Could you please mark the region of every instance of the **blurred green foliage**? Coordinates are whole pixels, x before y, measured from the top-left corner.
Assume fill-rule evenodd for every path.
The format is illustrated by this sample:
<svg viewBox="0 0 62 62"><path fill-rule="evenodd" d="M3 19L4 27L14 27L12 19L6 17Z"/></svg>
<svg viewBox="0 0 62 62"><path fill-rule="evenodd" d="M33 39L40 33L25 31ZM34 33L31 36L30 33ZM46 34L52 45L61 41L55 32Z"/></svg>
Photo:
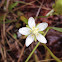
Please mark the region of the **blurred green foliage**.
<svg viewBox="0 0 62 62"><path fill-rule="evenodd" d="M17 35L14 33L13 35L16 40L17 36Z"/></svg>
<svg viewBox="0 0 62 62"><path fill-rule="evenodd" d="M62 28L54 27L48 27L51 29L58 30L56 31L62 32Z"/></svg>
<svg viewBox="0 0 62 62"><path fill-rule="evenodd" d="M28 19L24 16L20 16L21 21L22 21L27 24L28 24Z"/></svg>
<svg viewBox="0 0 62 62"><path fill-rule="evenodd" d="M9 5L9 10L11 10L15 7L17 7L15 6L19 3L17 2L13 3Z"/></svg>
<svg viewBox="0 0 62 62"><path fill-rule="evenodd" d="M62 0L55 0L55 4L53 4L53 8L55 12L56 15L62 15Z"/></svg>

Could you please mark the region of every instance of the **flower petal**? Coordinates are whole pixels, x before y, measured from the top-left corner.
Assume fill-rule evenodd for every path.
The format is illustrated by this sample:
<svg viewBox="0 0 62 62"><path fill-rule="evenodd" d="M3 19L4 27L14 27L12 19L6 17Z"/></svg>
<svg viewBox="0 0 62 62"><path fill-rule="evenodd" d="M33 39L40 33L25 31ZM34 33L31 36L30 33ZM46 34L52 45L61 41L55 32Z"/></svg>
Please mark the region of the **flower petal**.
<svg viewBox="0 0 62 62"><path fill-rule="evenodd" d="M31 16L28 20L28 24L30 28L36 27L35 26L35 19L32 17Z"/></svg>
<svg viewBox="0 0 62 62"><path fill-rule="evenodd" d="M38 23L37 29L38 27L39 31L42 31L46 29L48 25L48 23L44 22L39 24Z"/></svg>
<svg viewBox="0 0 62 62"><path fill-rule="evenodd" d="M32 29L25 27L23 27L19 29L19 31L22 35L26 35L30 34L30 30Z"/></svg>
<svg viewBox="0 0 62 62"><path fill-rule="evenodd" d="M36 35L37 40L42 43L47 43L47 42L46 38L42 35L38 33L38 35Z"/></svg>
<svg viewBox="0 0 62 62"><path fill-rule="evenodd" d="M34 35L30 34L32 35L30 35L26 38L26 42L25 43L27 47L34 41Z"/></svg>

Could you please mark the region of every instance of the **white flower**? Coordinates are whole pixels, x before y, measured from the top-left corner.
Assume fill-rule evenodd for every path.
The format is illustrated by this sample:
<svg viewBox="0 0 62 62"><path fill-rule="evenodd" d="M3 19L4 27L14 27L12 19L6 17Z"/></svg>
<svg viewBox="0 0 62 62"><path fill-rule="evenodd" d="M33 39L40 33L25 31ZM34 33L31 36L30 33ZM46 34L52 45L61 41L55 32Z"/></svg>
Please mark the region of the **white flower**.
<svg viewBox="0 0 62 62"><path fill-rule="evenodd" d="M41 31L42 31L46 29L48 25L48 24L44 22L45 23L39 23L36 27L35 21L33 17L30 17L28 21L28 24L30 28L26 27L23 27L19 29L19 32L23 35L28 35L27 39L26 37L26 42L25 43L27 47L34 41L34 37L35 38L40 42L43 43L47 43L47 41L45 37L38 32Z"/></svg>

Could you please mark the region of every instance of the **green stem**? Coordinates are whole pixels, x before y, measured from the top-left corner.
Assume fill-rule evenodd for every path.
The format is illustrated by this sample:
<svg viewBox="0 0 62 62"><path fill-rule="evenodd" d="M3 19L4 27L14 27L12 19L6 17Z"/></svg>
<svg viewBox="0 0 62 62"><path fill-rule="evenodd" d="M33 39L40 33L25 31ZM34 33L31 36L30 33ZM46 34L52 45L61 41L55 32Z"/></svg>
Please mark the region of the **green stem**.
<svg viewBox="0 0 62 62"><path fill-rule="evenodd" d="M38 42L38 43L33 50L28 57L25 62L29 62L28 61L34 52L37 48L39 46L40 42Z"/></svg>
<svg viewBox="0 0 62 62"><path fill-rule="evenodd" d="M48 51L53 58L58 62L62 62L61 60L56 57L46 45L42 43L42 44Z"/></svg>
<svg viewBox="0 0 62 62"><path fill-rule="evenodd" d="M48 27L45 33L44 32L44 37L46 35L50 28Z"/></svg>

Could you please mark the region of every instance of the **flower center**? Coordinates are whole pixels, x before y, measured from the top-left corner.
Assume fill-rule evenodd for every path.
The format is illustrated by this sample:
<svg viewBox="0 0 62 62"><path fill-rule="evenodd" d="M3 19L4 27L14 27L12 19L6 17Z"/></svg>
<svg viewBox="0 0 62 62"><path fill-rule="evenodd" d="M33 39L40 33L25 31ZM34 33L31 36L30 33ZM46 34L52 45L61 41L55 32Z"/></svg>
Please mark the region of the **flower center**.
<svg viewBox="0 0 62 62"><path fill-rule="evenodd" d="M32 32L33 34L37 34L39 30L38 28L33 27Z"/></svg>

